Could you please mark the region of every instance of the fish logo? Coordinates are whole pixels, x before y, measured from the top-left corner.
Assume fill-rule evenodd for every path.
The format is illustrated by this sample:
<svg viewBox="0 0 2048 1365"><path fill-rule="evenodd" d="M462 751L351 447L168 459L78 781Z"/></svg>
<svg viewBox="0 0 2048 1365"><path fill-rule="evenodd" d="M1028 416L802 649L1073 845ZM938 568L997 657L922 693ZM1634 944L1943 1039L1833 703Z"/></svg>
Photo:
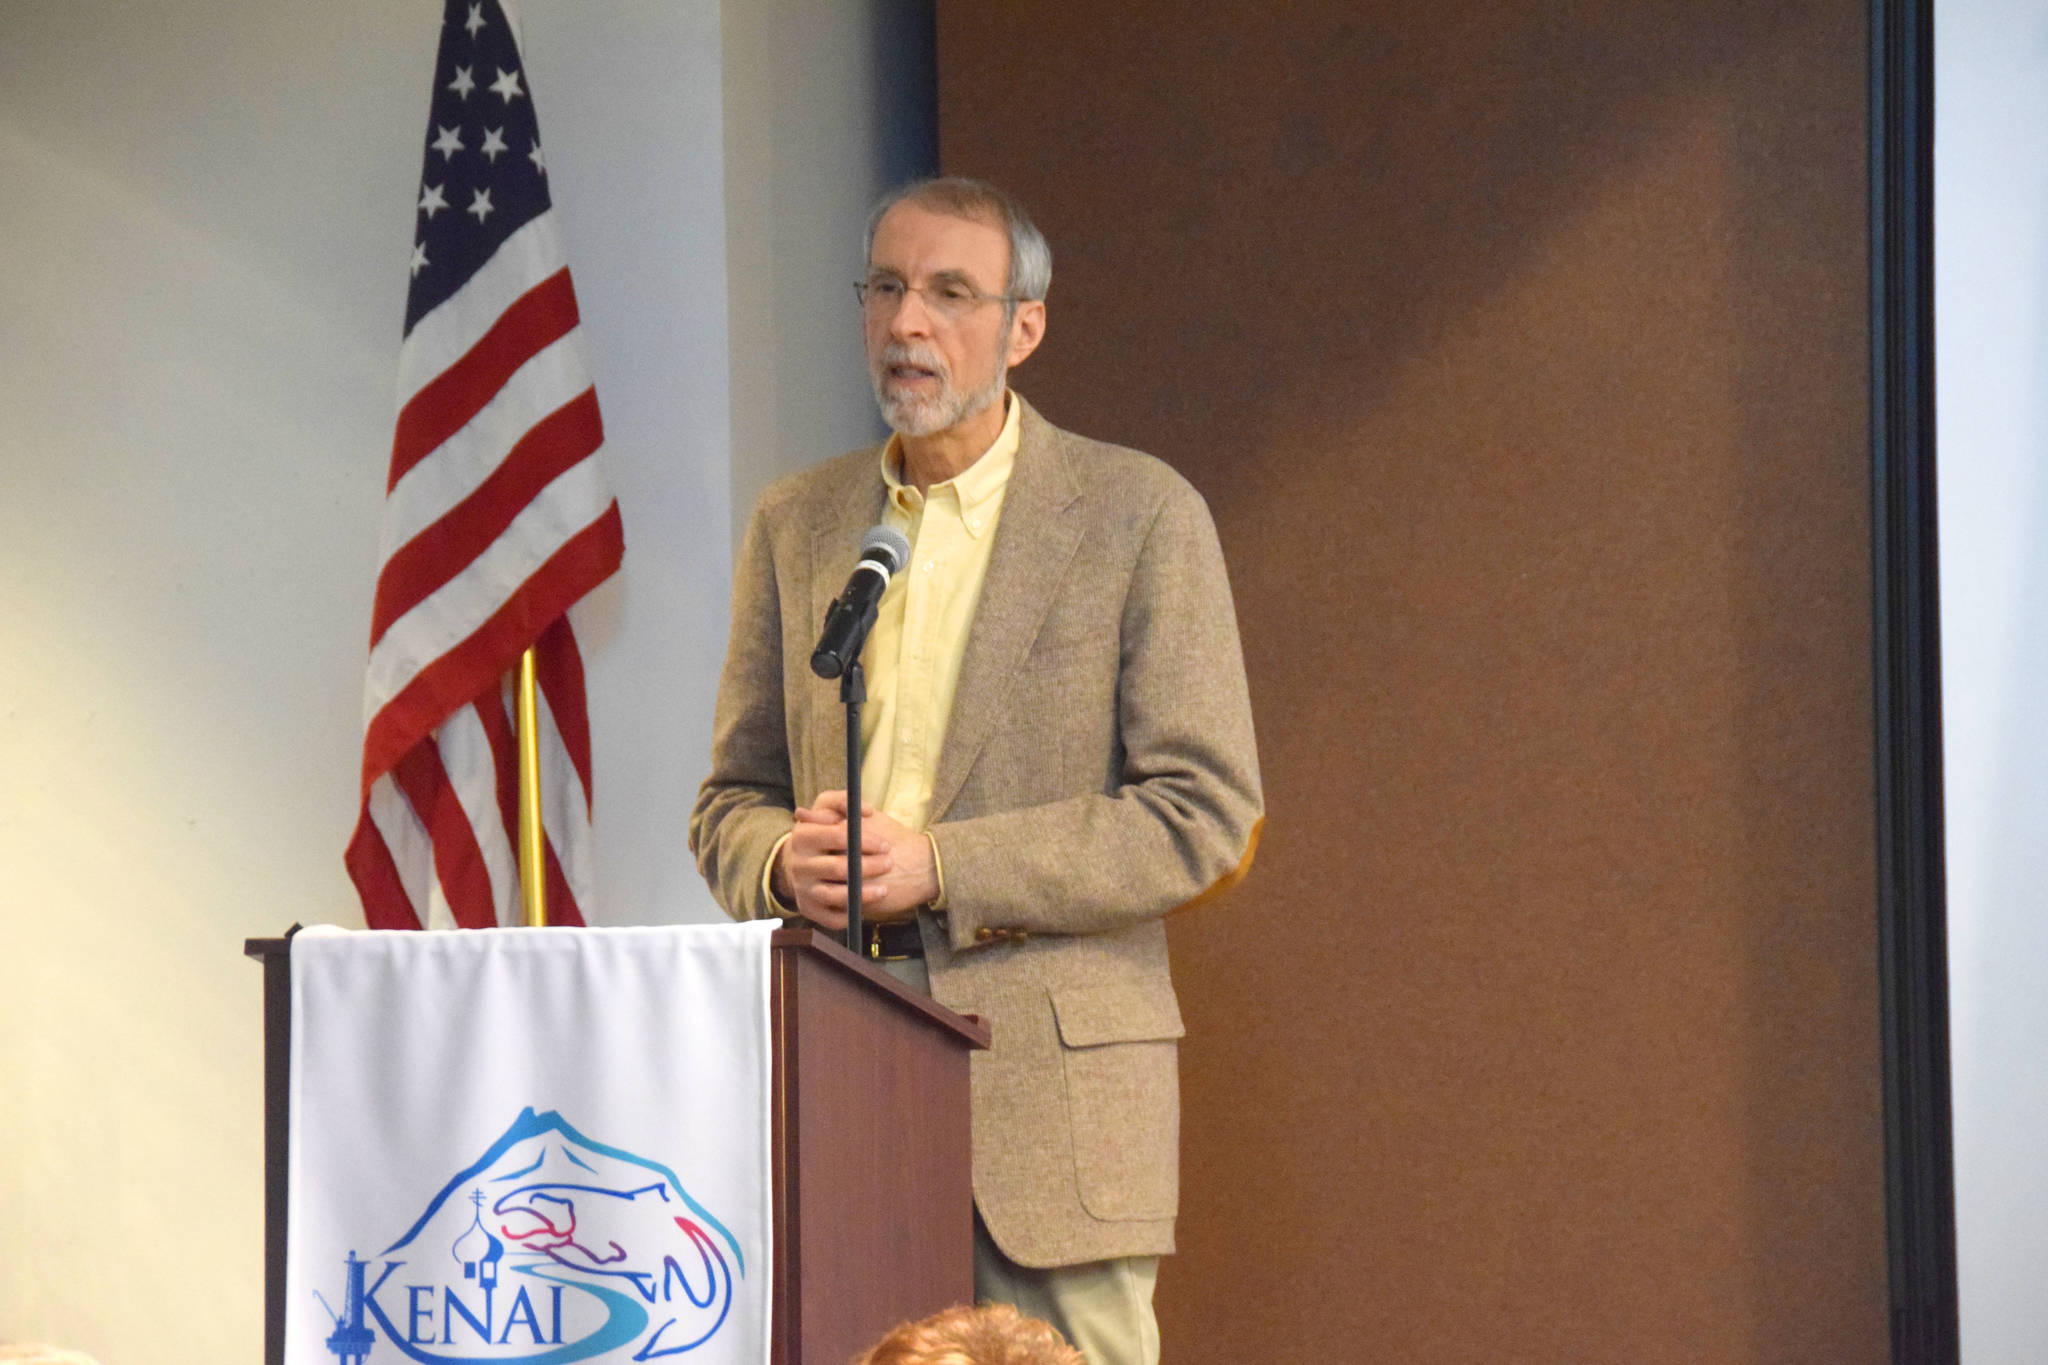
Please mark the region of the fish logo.
<svg viewBox="0 0 2048 1365"><path fill-rule="evenodd" d="M486 1361L563 1365L626 1350L635 1363L678 1358L712 1340L731 1313L735 1278L746 1275L740 1244L727 1227L687 1193L668 1166L586 1137L554 1111L538 1113L528 1106L478 1159L448 1180L407 1230L370 1261L348 1253L343 1308L337 1311L320 1298L336 1325L325 1344L340 1365L368 1365L381 1341L420 1365L467 1365Z"/></svg>

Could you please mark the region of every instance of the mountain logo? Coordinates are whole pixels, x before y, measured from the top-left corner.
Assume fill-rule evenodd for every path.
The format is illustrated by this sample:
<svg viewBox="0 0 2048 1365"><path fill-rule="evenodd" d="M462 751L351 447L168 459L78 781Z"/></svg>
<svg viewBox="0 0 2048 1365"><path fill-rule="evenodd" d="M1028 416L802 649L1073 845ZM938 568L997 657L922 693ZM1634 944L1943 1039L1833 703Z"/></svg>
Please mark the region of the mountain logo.
<svg viewBox="0 0 2048 1365"><path fill-rule="evenodd" d="M445 1182L410 1228L370 1261L348 1253L341 1311L316 1294L336 1324L325 1345L341 1365L396 1361L382 1346L423 1365L505 1362L562 1365L623 1351L617 1359L644 1362L678 1358L710 1341L725 1323L734 1299L734 1276L745 1277L744 1259L734 1234L685 1192L669 1167L586 1137L555 1112L538 1113L528 1106L480 1158Z"/></svg>

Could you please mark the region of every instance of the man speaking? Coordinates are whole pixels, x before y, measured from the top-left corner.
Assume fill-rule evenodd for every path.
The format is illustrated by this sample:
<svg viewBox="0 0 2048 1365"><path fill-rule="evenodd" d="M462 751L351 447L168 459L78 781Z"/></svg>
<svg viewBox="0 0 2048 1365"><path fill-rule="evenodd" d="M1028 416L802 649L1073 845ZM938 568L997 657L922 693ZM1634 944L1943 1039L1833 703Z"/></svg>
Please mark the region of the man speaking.
<svg viewBox="0 0 2048 1365"><path fill-rule="evenodd" d="M1053 428L1005 384L1044 337L1052 257L1043 237L1007 195L978 181L937 178L888 197L870 220L866 278L858 285L874 391L894 438L772 484L755 509L736 565L732 631L718 698L710 771L692 815L691 846L719 902L737 919L784 915L843 930L847 905L846 750L837 690L810 671L816 636L871 527L890 526L912 549L882 596L864 650L862 905L868 954L952 1009L988 1019L994 1046L971 1063L977 1295L1052 1321L1097 1365L1159 1359L1151 1297L1159 1256L1171 1251L1178 1194L1176 1042L1183 1030L1168 969L1164 915L1233 881L1249 863L1263 814L1249 704L1229 586L1212 522L1200 495L1159 460Z"/></svg>

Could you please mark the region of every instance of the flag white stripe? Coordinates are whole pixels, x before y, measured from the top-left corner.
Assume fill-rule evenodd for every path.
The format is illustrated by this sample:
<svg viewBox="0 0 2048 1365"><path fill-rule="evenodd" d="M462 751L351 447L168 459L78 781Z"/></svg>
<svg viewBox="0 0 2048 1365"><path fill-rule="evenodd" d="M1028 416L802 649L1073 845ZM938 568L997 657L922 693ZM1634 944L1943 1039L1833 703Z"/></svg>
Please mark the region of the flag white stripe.
<svg viewBox="0 0 2048 1365"><path fill-rule="evenodd" d="M365 725L413 679L482 626L564 544L599 518L611 503L595 456L568 469L540 492L486 551L392 625L372 650L366 679Z"/></svg>
<svg viewBox="0 0 2048 1365"><path fill-rule="evenodd" d="M416 323L400 347L399 409L463 356L492 328L511 304L566 266L566 257L554 221L554 210L546 210L516 231L462 287Z"/></svg>
<svg viewBox="0 0 2048 1365"><path fill-rule="evenodd" d="M467 424L408 471L391 491L385 505L380 553L385 560L472 494L502 464L513 448L538 423L592 387L579 329L574 329L530 358Z"/></svg>
<svg viewBox="0 0 2048 1365"><path fill-rule="evenodd" d="M427 919L424 928L430 930L454 930L462 927L456 917L440 880L437 875L432 882Z"/></svg>
<svg viewBox="0 0 2048 1365"><path fill-rule="evenodd" d="M457 710L436 734L450 789L462 807L490 881L494 922L517 923L515 911L520 896L516 861L497 798L497 763L486 732L473 707L465 706Z"/></svg>
<svg viewBox="0 0 2048 1365"><path fill-rule="evenodd" d="M591 825L588 818L587 793L556 725L544 689L537 689L539 739L544 821L572 895L588 922L594 889Z"/></svg>
<svg viewBox="0 0 2048 1365"><path fill-rule="evenodd" d="M369 815L393 862L415 915L419 915L438 891L435 881L432 844L423 826L388 772L372 784L368 801Z"/></svg>

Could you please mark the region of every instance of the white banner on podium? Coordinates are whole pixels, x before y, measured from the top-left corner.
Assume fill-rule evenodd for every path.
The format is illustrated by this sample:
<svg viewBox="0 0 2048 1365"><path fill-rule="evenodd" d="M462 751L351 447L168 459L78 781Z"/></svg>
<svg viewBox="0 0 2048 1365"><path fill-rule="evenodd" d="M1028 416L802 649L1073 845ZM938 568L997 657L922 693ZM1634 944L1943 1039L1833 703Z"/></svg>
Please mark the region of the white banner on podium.
<svg viewBox="0 0 2048 1365"><path fill-rule="evenodd" d="M774 923L716 926L420 932L305 931L293 938L286 1365L686 1362L690 1365L762 1365L768 1358L771 1266L769 938Z"/></svg>

